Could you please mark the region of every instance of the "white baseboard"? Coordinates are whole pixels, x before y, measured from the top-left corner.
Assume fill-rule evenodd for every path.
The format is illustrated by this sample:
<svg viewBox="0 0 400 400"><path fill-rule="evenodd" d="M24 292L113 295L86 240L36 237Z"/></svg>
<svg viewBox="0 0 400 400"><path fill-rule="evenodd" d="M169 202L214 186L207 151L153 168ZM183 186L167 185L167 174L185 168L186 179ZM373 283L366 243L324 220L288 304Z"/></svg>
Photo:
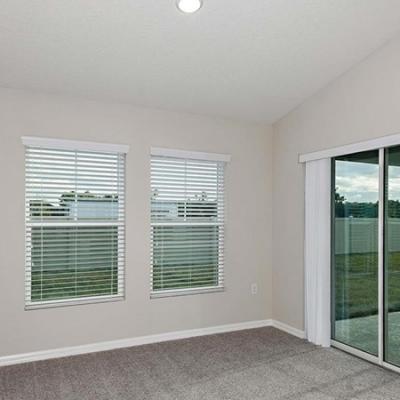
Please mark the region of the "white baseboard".
<svg viewBox="0 0 400 400"><path fill-rule="evenodd" d="M251 329L263 327L272 326L276 328L298 337L304 338L304 332L274 320L273 319L253 321L196 329L180 331L123 339L76 346L34 352L0 357L0 367L3 366L50 359L91 353L129 347L174 340L184 339L193 337Z"/></svg>
<svg viewBox="0 0 400 400"><path fill-rule="evenodd" d="M272 321L272 326L273 326L278 329L292 335L302 339L305 339L305 332L303 331L286 324L279 321L273 320Z"/></svg>

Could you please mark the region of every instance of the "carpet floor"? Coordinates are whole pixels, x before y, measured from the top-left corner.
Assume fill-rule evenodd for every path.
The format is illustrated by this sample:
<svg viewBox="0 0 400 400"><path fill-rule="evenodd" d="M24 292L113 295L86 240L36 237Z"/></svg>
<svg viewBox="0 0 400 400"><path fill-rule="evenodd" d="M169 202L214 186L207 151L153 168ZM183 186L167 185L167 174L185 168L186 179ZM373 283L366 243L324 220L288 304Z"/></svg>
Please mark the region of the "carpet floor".
<svg viewBox="0 0 400 400"><path fill-rule="evenodd" d="M165 400L244 400L277 399L326 400L339 399L360 399L371 400L400 399L400 376L337 350L319 348L273 328L263 328L188 339L45 361L9 366L0 368L0 400Z"/></svg>

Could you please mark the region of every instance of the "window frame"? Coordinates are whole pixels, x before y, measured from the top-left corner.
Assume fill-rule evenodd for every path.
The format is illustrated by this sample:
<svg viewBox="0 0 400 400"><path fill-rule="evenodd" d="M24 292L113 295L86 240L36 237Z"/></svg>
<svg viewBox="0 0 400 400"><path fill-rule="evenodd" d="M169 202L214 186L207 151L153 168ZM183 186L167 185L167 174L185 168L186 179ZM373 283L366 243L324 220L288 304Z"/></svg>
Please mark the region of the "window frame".
<svg viewBox="0 0 400 400"><path fill-rule="evenodd" d="M109 221L102 220L98 221L80 221L75 219L66 223L58 221L36 222L31 220L27 213L26 208L30 199L27 193L27 169L25 166L25 180L24 184L25 196L25 237L24 244L25 248L24 281L24 298L25 310L29 310L78 305L120 301L125 300L125 287L126 283L125 274L125 251L126 221L125 213L126 203L126 155L130 149L128 145L80 141L37 137L23 136L21 140L25 150L25 163L27 159L26 153L28 149L41 149L53 151L62 150L74 152L80 152L107 153L115 155L122 158L121 165L118 165L117 170L118 175L121 169L123 173L122 184L118 193L122 193L124 197L124 203L118 209L118 213L122 211L123 217L118 216L118 219ZM31 285L26 282L32 282L31 249L27 248L29 243L31 247L32 236L31 231L35 226L40 227L55 227L59 226L64 227L93 227L97 226L102 227L108 226L117 228L117 238L118 242L117 253L117 294L112 294L76 297L69 297L58 299L32 301ZM120 279L123 281L120 286Z"/></svg>
<svg viewBox="0 0 400 400"><path fill-rule="evenodd" d="M218 163L216 168L222 168L223 185L222 190L223 194L221 199L217 200L217 218L217 222L205 222L200 223L195 221L182 223L178 222L154 222L152 216L152 207L150 204L150 240L151 250L150 281L150 299L181 296L209 293L221 292L225 291L224 266L224 262L220 263L220 255L224 256L225 252L225 244L226 216L225 207L226 185L225 181L226 173L226 164L230 162L231 156L227 154L223 154L189 151L166 148L152 147L150 155L150 164L152 167L153 158L160 159L164 158L173 160L209 162L210 161ZM200 226L217 226L222 229L218 234L217 245L219 250L218 255L218 269L217 273L218 285L167 289L162 289L154 290L153 279L154 275L154 249L154 239L153 228L157 226ZM150 182L153 178L153 174L150 171ZM222 203L222 216L220 209ZM222 222L218 222L221 218Z"/></svg>

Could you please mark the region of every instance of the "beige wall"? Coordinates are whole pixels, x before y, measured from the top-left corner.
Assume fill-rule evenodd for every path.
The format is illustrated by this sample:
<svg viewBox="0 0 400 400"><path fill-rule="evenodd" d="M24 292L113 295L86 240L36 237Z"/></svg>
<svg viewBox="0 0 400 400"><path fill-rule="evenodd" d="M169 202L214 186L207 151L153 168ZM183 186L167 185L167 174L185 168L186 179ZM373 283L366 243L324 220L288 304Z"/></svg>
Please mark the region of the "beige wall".
<svg viewBox="0 0 400 400"><path fill-rule="evenodd" d="M0 167L2 226L0 233L0 356L173 331L271 318L271 211L272 165L270 129L227 121L190 115L135 108L127 105L99 103L63 97L0 89ZM24 151L20 138L25 135L130 144L131 148L127 160L127 260L126 301L39 310L24 311ZM149 195L149 152L151 146L165 147L232 154L232 160L227 170L226 291L221 293L197 295L149 300ZM254 282L258 283L259 295L251 295L250 286Z"/></svg>
<svg viewBox="0 0 400 400"><path fill-rule="evenodd" d="M121 104L110 104L0 88L0 175L2 191L0 198L3 228L0 232L0 356L180 330L270 318L274 318L299 329L303 329L303 241L304 219L304 169L298 162L298 154L400 132L400 37L355 67L274 125L273 141L270 128L244 124L218 119L138 108ZM127 264L126 301L51 309L24 311L24 153L20 138L24 135L32 135L131 144L127 162ZM230 153L232 157L227 174L226 292L220 293L149 300L149 151L151 146L167 147L212 152ZM255 281L259 286L258 296L251 295L250 286Z"/></svg>
<svg viewBox="0 0 400 400"><path fill-rule="evenodd" d="M304 170L302 165L298 164L298 154L327 148L400 132L400 36L342 76L274 125L273 154L273 310L274 318L300 329L303 329L303 256L304 206Z"/></svg>

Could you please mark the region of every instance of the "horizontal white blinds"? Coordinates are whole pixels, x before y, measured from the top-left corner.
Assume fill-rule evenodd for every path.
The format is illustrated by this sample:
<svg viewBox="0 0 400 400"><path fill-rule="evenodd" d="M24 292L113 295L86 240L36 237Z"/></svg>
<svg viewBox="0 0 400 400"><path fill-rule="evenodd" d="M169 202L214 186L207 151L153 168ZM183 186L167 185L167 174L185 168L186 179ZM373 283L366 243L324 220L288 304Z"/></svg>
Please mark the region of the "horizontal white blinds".
<svg viewBox="0 0 400 400"><path fill-rule="evenodd" d="M211 288L222 288L224 279L223 275L224 253L224 162L159 156L153 155L151 159L151 239L152 259L151 284L153 293L186 289Z"/></svg>
<svg viewBox="0 0 400 400"><path fill-rule="evenodd" d="M85 151L55 149L30 146L26 146L26 198L25 209L26 231L26 257L25 300L27 306L68 301L97 299L123 296L124 283L125 231L125 154Z"/></svg>

